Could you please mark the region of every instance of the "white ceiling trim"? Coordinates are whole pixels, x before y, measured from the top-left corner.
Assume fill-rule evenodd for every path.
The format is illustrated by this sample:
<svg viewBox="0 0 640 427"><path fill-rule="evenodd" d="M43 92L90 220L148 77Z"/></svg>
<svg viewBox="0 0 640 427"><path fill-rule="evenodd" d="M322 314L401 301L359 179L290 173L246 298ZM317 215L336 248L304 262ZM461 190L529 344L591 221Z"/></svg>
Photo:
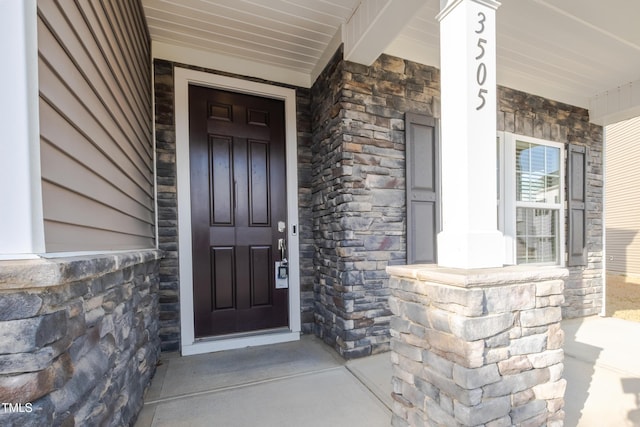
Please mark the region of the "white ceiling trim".
<svg viewBox="0 0 640 427"><path fill-rule="evenodd" d="M152 58L162 59L179 63L217 70L234 74L259 78L275 82L307 88L311 87L311 79L308 73L275 66L241 58L202 50L197 48L177 45L159 41L152 41Z"/></svg>
<svg viewBox="0 0 640 427"><path fill-rule="evenodd" d="M589 113L591 122L603 126L640 116L640 80L638 80L616 88L598 94L589 100Z"/></svg>

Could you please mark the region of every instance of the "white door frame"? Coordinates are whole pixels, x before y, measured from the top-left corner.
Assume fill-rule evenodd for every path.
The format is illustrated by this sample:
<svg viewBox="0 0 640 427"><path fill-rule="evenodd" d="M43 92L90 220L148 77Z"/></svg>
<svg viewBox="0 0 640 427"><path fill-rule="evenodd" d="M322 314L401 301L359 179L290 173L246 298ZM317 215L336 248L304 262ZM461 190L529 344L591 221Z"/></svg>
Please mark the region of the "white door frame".
<svg viewBox="0 0 640 427"><path fill-rule="evenodd" d="M296 94L294 89L286 88L182 68L174 67L177 181L179 277L180 298L181 352L183 356L244 347L290 341L299 339L301 327L300 301L298 205L297 142L296 113ZM194 321L191 220L188 86L192 83L209 87L258 96L283 100L285 109L286 163L288 225L287 229L289 265L289 329L279 329L275 331L199 340L195 339Z"/></svg>

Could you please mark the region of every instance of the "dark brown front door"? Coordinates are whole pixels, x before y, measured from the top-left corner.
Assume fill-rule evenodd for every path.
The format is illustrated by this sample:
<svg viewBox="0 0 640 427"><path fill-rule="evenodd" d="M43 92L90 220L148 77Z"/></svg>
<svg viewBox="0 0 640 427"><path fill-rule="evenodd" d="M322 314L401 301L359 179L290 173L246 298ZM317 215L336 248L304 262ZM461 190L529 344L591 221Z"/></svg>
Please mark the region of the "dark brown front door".
<svg viewBox="0 0 640 427"><path fill-rule="evenodd" d="M284 232L279 231L278 222L286 222L286 187L285 164L284 111L283 101L201 87L191 85L189 89L189 98L192 232L195 332L197 338L288 326L288 289L275 289L275 262L281 259L277 240L286 237Z"/></svg>

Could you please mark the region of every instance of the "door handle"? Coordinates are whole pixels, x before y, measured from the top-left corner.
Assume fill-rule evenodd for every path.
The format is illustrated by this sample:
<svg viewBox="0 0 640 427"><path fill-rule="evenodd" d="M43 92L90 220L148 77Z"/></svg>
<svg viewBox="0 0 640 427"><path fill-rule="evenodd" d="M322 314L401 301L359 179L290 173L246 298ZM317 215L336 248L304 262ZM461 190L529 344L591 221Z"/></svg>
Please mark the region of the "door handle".
<svg viewBox="0 0 640 427"><path fill-rule="evenodd" d="M286 249L287 251L286 244L286 240L283 238L279 238L278 241L278 249L280 250L281 260L285 262L286 262Z"/></svg>

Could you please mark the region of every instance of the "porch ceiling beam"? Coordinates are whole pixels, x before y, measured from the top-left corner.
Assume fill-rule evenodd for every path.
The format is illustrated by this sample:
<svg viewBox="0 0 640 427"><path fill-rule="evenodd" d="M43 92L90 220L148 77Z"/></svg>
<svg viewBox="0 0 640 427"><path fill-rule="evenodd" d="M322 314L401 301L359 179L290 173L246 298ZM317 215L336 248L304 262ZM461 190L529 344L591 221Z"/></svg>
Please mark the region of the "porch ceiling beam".
<svg viewBox="0 0 640 427"><path fill-rule="evenodd" d="M411 19L425 4L425 0L367 0L361 2L351 17L343 27L344 56L346 60L366 65L370 65L382 54L384 50L398 35Z"/></svg>
<svg viewBox="0 0 640 427"><path fill-rule="evenodd" d="M621 86L602 92L589 99L589 114L591 122L598 125L604 126L639 116L640 116L640 79Z"/></svg>

